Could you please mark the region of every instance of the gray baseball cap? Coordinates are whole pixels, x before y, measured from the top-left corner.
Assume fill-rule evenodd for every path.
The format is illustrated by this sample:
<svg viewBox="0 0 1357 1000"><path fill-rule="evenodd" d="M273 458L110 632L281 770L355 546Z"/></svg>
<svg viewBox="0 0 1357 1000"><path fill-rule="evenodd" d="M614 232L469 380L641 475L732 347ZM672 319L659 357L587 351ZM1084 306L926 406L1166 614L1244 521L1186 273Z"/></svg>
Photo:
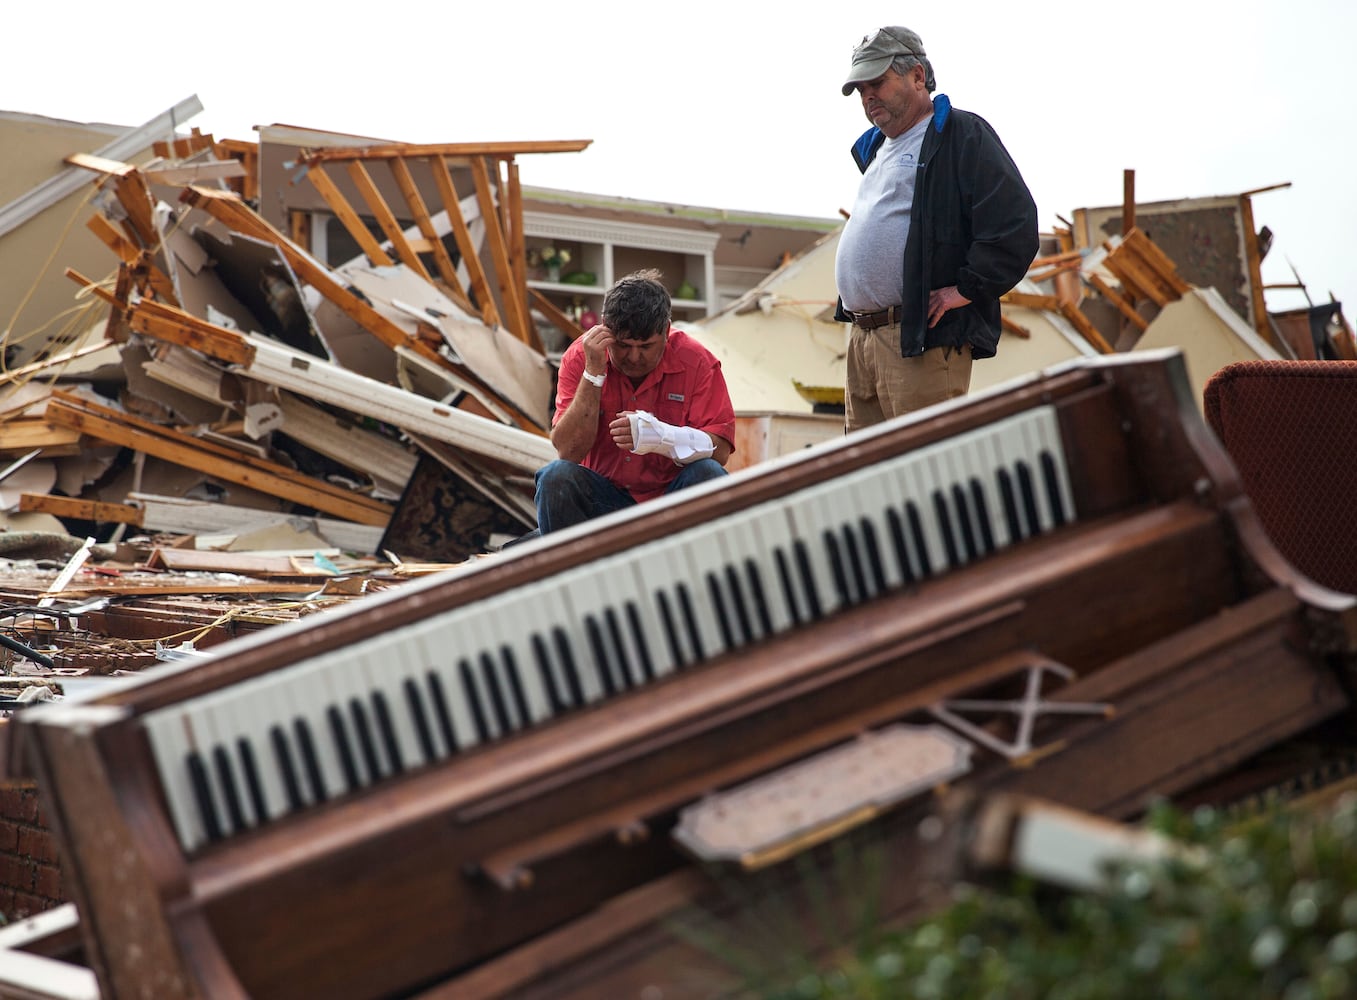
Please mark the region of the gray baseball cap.
<svg viewBox="0 0 1357 1000"><path fill-rule="evenodd" d="M929 92L933 91L935 84L931 65L928 61L920 35L907 28L898 26L882 27L867 37L854 49L850 73L842 88L842 93L846 96L852 93L856 84L867 82L881 77L891 65L895 57L902 55L914 56L922 62L926 71L926 85Z"/></svg>

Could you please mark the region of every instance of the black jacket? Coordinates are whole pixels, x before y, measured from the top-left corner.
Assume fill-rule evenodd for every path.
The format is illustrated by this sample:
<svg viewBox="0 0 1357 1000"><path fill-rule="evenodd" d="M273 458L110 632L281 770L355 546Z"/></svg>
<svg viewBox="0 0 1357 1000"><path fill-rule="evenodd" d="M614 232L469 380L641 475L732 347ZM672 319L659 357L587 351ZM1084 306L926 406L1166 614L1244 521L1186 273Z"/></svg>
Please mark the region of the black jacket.
<svg viewBox="0 0 1357 1000"><path fill-rule="evenodd" d="M932 347L969 344L975 359L994 357L1001 331L999 298L1023 279L1039 248L1036 205L1018 169L992 127L976 114L952 109L946 95L935 96L933 122L923 141L903 265L905 290L901 331L902 356L915 356ZM933 329L927 327L928 291L953 285L971 304L945 313ZM860 171L865 172L885 137L875 126L861 136L851 151ZM848 321L840 300L835 319Z"/></svg>

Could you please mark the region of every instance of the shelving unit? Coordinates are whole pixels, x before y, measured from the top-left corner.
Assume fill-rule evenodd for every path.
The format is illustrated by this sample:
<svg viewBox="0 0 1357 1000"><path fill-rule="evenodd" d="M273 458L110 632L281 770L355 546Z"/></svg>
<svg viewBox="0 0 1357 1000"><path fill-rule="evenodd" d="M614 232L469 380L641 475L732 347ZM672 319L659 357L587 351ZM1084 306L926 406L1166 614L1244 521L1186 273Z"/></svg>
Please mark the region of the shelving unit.
<svg viewBox="0 0 1357 1000"><path fill-rule="evenodd" d="M644 268L657 268L672 295L685 281L699 291L697 297L672 299L675 321L699 319L718 310L713 253L721 235L712 233L525 211L523 218L527 249L551 245L569 251L572 260L563 268L563 276L579 272L592 272L595 281L588 285L546 280L544 275L530 273L528 285L548 295L560 308L567 309L578 296L588 310L600 311L604 294L619 277Z"/></svg>

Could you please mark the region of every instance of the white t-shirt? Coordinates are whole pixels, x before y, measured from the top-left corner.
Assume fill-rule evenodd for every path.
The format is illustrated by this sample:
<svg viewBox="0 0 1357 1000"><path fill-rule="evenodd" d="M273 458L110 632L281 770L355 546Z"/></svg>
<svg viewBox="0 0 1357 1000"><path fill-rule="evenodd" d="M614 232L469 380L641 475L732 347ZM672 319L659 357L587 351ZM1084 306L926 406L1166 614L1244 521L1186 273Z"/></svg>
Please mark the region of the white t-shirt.
<svg viewBox="0 0 1357 1000"><path fill-rule="evenodd" d="M885 139L863 176L850 216L841 233L836 255L836 280L838 293L846 309L853 312L874 312L903 303L903 256L909 229L919 155L931 116L926 117L899 137Z"/></svg>

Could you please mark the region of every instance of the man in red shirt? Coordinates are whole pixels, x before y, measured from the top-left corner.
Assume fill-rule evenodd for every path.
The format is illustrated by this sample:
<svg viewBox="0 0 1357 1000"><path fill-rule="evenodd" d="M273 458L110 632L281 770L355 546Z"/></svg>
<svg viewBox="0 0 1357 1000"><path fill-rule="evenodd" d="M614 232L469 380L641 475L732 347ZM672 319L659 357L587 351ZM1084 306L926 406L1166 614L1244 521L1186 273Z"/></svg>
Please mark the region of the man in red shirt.
<svg viewBox="0 0 1357 1000"><path fill-rule="evenodd" d="M656 271L640 271L618 280L604 298L601 322L571 344L561 359L551 440L560 457L537 472L536 499L539 531L544 534L727 474L724 466L733 449L735 414L717 358L683 331L671 329L671 300Z"/></svg>

